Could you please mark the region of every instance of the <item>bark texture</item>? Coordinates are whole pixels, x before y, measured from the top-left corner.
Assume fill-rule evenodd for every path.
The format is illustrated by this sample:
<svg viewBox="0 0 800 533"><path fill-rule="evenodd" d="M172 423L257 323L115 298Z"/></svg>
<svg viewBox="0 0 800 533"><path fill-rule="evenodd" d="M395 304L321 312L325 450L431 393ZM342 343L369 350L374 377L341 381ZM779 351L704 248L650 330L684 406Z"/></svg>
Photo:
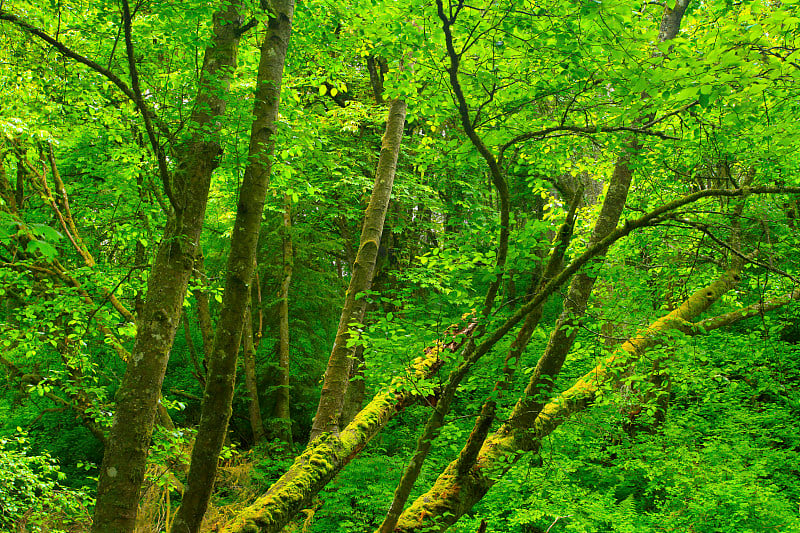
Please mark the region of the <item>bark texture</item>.
<svg viewBox="0 0 800 533"><path fill-rule="evenodd" d="M271 15L261 48L251 132L248 163L240 190L220 314L215 332L214 345L207 378L198 433L192 452L191 463L184 495L171 529L171 533L194 533L199 530L213 488L219 454L223 445L231 413L231 406L236 373L236 363L246 309L249 304L255 261L255 255L261 224L263 208L270 176L281 83L294 12L294 0L271 1Z"/></svg>
<svg viewBox="0 0 800 533"><path fill-rule="evenodd" d="M351 324L361 322L366 304L364 291L369 290L373 277L386 214L393 185L403 132L407 107L404 101L395 100L390 103L388 118L377 169L374 187L365 216L359 247L353 267L353 274L347 291L334 345L326 369L321 396L310 436L312 441L326 432L337 433L339 421L349 380L355 346L349 346Z"/></svg>
<svg viewBox="0 0 800 533"><path fill-rule="evenodd" d="M311 505L313 497L347 465L385 425L395 414L419 399L409 385L409 379L417 380L426 378L443 364L442 347L444 343L440 342L426 349L424 355L417 358L408 370L408 376L397 376L387 390L376 395L338 435L329 433L311 442L302 455L298 457L289 469L269 490L222 529L223 533L279 532L290 522L299 511Z"/></svg>
<svg viewBox="0 0 800 533"><path fill-rule="evenodd" d="M451 29L455 21L455 14L450 18L445 16L442 0L437 0L438 14L442 24L447 52L450 62L448 69L450 83L461 120L461 125L473 145L486 162L489 170L493 186L497 192L499 201L500 229L496 257L497 274L487 290L481 311L481 319L487 319L503 281L510 233L510 207L508 186L497 159L480 137L474 127L467 102L459 78L460 54L456 53ZM433 443L450 409L460 382L480 356L476 351L474 342L470 337L463 356L465 361L449 375L447 383L417 442L417 447L396 488L392 502L385 518L379 529L380 533L388 533L392 531L403 508L414 486ZM476 326L473 336L480 336L485 326L484 322Z"/></svg>
<svg viewBox="0 0 800 533"><path fill-rule="evenodd" d="M364 347L359 345L354 352L354 358L350 374L349 383L346 392L339 423L340 428L348 425L362 408L366 392L366 387L365 374L366 364L364 358Z"/></svg>
<svg viewBox="0 0 800 533"><path fill-rule="evenodd" d="M582 269L573 278L563 305L563 309L545 349L536 366L523 395L518 402L514 410L513 425L519 428L528 428L536 418L542 406L549 397L555 377L559 372L573 344L596 279ZM595 246L608 236L616 227L625 205L632 178L632 174L626 157L622 157L616 163L607 193L590 239L590 247ZM605 253L604 249L593 259L592 266L598 266L602 264Z"/></svg>
<svg viewBox="0 0 800 533"><path fill-rule="evenodd" d="M290 340L289 317L289 292L293 271L293 251L291 213L291 199L287 194L284 199L282 252L283 256L283 266L279 297L279 328L278 351L279 366L274 411L275 436L287 444L292 445L292 424L290 412Z"/></svg>
<svg viewBox="0 0 800 533"><path fill-rule="evenodd" d="M178 324L204 218L211 175L220 151L218 136L218 117L225 112L225 99L231 75L236 66L240 18L238 2L227 2L214 17L214 33L211 44L205 51L201 81L191 122L196 125L191 138L178 151L182 156L173 183L181 203L180 209L169 221L150 273L146 298L138 324L137 336L117 398L117 408L99 476L99 483L92 532L97 533L120 533L133 531L158 400L169 354Z"/></svg>
<svg viewBox="0 0 800 533"><path fill-rule="evenodd" d="M261 414L256 372L256 364L255 359L256 353L255 344L253 338L253 329L251 307L249 305L244 319L242 336L245 382L249 397L249 415L254 443L258 444L266 438L266 432Z"/></svg>

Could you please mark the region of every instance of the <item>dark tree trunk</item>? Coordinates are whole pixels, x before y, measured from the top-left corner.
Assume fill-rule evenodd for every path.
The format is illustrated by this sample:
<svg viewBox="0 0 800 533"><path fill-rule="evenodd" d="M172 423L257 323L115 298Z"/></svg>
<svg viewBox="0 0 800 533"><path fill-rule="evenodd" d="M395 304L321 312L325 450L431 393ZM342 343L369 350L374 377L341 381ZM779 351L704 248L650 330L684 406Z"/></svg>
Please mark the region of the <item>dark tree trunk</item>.
<svg viewBox="0 0 800 533"><path fill-rule="evenodd" d="M194 533L199 530L213 487L219 454L223 445L231 413L231 407L236 374L236 364L246 309L249 304L255 264L255 256L261 225L263 209L271 170L275 131L283 69L290 36L294 9L294 0L275 1L271 2L272 14L261 48L253 114L254 120L251 131L248 163L240 190L221 309L215 332L214 345L208 373L199 428L192 455L186 490L171 529L172 533Z"/></svg>
<svg viewBox="0 0 800 533"><path fill-rule="evenodd" d="M240 22L239 3L228 3L214 18L214 34L211 44L205 53L201 82L191 123L197 125L192 138L178 150L183 157L173 181L177 197L183 203L168 223L149 277L146 298L137 324L138 328L134 348L128 361L126 372L117 395L117 408L99 476L99 483L92 532L97 533L121 533L133 531L154 421L169 353L180 319L181 310L196 254L206 208L211 175L221 150L218 138L219 118L225 111L225 97L231 76L236 66Z"/></svg>

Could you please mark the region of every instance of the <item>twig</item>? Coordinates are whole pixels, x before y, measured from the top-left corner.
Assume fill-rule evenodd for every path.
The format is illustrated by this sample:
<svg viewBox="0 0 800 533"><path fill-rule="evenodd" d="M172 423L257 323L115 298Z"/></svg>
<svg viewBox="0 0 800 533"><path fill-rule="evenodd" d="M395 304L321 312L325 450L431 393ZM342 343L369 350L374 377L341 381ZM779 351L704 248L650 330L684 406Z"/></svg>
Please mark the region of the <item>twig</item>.
<svg viewBox="0 0 800 533"><path fill-rule="evenodd" d="M548 528L545 533L549 533L556 523L560 520L564 518L569 518L573 515L566 515L562 516L558 516Z"/></svg>

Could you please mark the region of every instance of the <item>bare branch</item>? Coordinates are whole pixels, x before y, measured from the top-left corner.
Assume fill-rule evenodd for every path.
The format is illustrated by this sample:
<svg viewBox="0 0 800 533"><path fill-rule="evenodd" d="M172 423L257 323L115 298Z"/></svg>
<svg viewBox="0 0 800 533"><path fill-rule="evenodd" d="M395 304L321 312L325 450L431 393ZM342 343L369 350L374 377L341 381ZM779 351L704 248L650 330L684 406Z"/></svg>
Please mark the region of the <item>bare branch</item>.
<svg viewBox="0 0 800 533"><path fill-rule="evenodd" d="M122 0L123 22L127 57L132 86L132 92L135 103L142 115L149 141L157 160L160 178L166 195L172 207L176 212L180 212L180 207L175 199L170 182L170 178L165 155L163 150L155 135L151 119L154 114L153 110L148 108L145 102L141 91L133 47L131 25L132 20L128 0Z"/></svg>

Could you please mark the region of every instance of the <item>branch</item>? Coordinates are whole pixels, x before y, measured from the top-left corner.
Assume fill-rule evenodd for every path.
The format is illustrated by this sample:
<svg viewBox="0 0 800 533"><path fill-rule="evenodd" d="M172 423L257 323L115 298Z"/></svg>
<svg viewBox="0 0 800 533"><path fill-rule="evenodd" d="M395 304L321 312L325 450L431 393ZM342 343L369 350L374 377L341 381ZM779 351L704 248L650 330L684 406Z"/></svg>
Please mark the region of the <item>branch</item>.
<svg viewBox="0 0 800 533"><path fill-rule="evenodd" d="M10 22L25 31L40 38L57 49L61 54L87 66L108 79L118 87L122 93L136 104L136 98L133 92L125 82L108 69L81 55L42 30L31 25L7 11L0 9L0 20L5 20Z"/></svg>
<svg viewBox="0 0 800 533"><path fill-rule="evenodd" d="M721 246L729 251L740 259L744 261L758 266L792 280L795 284L800 284L800 280L787 272L765 263L756 260L749 256L743 254L732 246L714 235L710 230L710 226L704 223L694 222L688 219L673 217L673 220L697 229Z"/></svg>
<svg viewBox="0 0 800 533"><path fill-rule="evenodd" d="M41 189L41 194L54 212L64 232L75 249L88 267L92 268L96 266L96 262L83 241L74 222L69 206L67 192L59 173L51 145L48 144L48 159L53 177L64 204L66 217L62 213L58 206L46 179L46 170L39 172L27 159L21 146L17 146L18 161L26 170L33 180L34 186L38 185ZM121 316L130 322L135 322L135 316L118 300L114 294L119 285L109 292L107 288L101 288L104 294ZM56 259L53 263L56 267L59 275L66 275L67 270Z"/></svg>
<svg viewBox="0 0 800 533"><path fill-rule="evenodd" d="M173 194L165 155L161 146L156 138L151 119L154 112L146 106L140 87L132 40L131 21L132 23L128 0L122 0L123 20L126 49L128 59L129 71L133 88L132 91L135 103L142 115L149 141L157 160L160 176L165 193L176 213L180 211L179 206Z"/></svg>
<svg viewBox="0 0 800 533"><path fill-rule="evenodd" d="M463 0L460 0L457 9L452 13L449 19L444 12L443 0L436 0L439 17L442 23L447 51L450 62L448 69L450 84L453 90L462 125L469 139L486 162L489 168L493 184L497 190L500 201L501 228L497 253L496 263L500 271L495 281L491 283L484 300L483 313L485 318L489 312L500 286L508 250L510 215L509 190L500 168L498 161L475 131L469 115L469 109L458 76L460 56L455 50L451 28L459 12L463 6Z"/></svg>
<svg viewBox="0 0 800 533"><path fill-rule="evenodd" d="M694 324L688 334L693 335L709 331L733 324L742 320L756 316L783 306L787 304L792 300L800 300L800 287L796 287L792 292L782 296L754 304L741 309L713 317L708 318Z"/></svg>
<svg viewBox="0 0 800 533"><path fill-rule="evenodd" d="M800 194L800 187L760 186L762 187L746 187L734 189L706 189L685 196L668 203L634 220L627 220L594 246L590 246L586 251L575 259L536 294L531 300L521 307L503 324L492 332L475 350L481 354L488 352L513 327L537 306L595 256L602 252L614 243L630 234L633 230L659 224L665 220L664 215L686 205L707 197L741 197L751 194Z"/></svg>
<svg viewBox="0 0 800 533"><path fill-rule="evenodd" d="M681 140L677 137L671 136L661 132L649 130L646 126L640 127L619 126L611 127L589 126L572 126L560 125L543 129L538 131L525 133L515 137L510 140L503 145L500 150L501 154L510 147L517 143L532 139L540 139L545 138L548 134L556 132L567 132L587 134L608 133L620 132L625 131L649 136L653 136L668 140ZM653 123L657 122L667 117L663 117Z"/></svg>
<svg viewBox="0 0 800 533"><path fill-rule="evenodd" d="M155 139L152 129L152 120L156 121L160 131L169 137L169 130L163 122L159 121L152 111L145 106L138 90L133 90L120 78L109 69L82 55L40 29L26 22L5 10L0 9L0 19L10 22L24 31L41 39L55 48L63 55L76 61L88 67L103 76L114 84L126 97L132 101L143 116L151 144L159 161L159 170L164 180L162 165L166 161L162 151ZM129 24L130 20L127 16L126 33L130 31ZM165 189L171 196L171 191L165 181ZM129 49L129 61L133 61ZM134 84L138 87L138 76ZM130 36L126 35L126 44ZM124 2L125 9L128 2ZM135 68L132 72L132 79L134 74Z"/></svg>

